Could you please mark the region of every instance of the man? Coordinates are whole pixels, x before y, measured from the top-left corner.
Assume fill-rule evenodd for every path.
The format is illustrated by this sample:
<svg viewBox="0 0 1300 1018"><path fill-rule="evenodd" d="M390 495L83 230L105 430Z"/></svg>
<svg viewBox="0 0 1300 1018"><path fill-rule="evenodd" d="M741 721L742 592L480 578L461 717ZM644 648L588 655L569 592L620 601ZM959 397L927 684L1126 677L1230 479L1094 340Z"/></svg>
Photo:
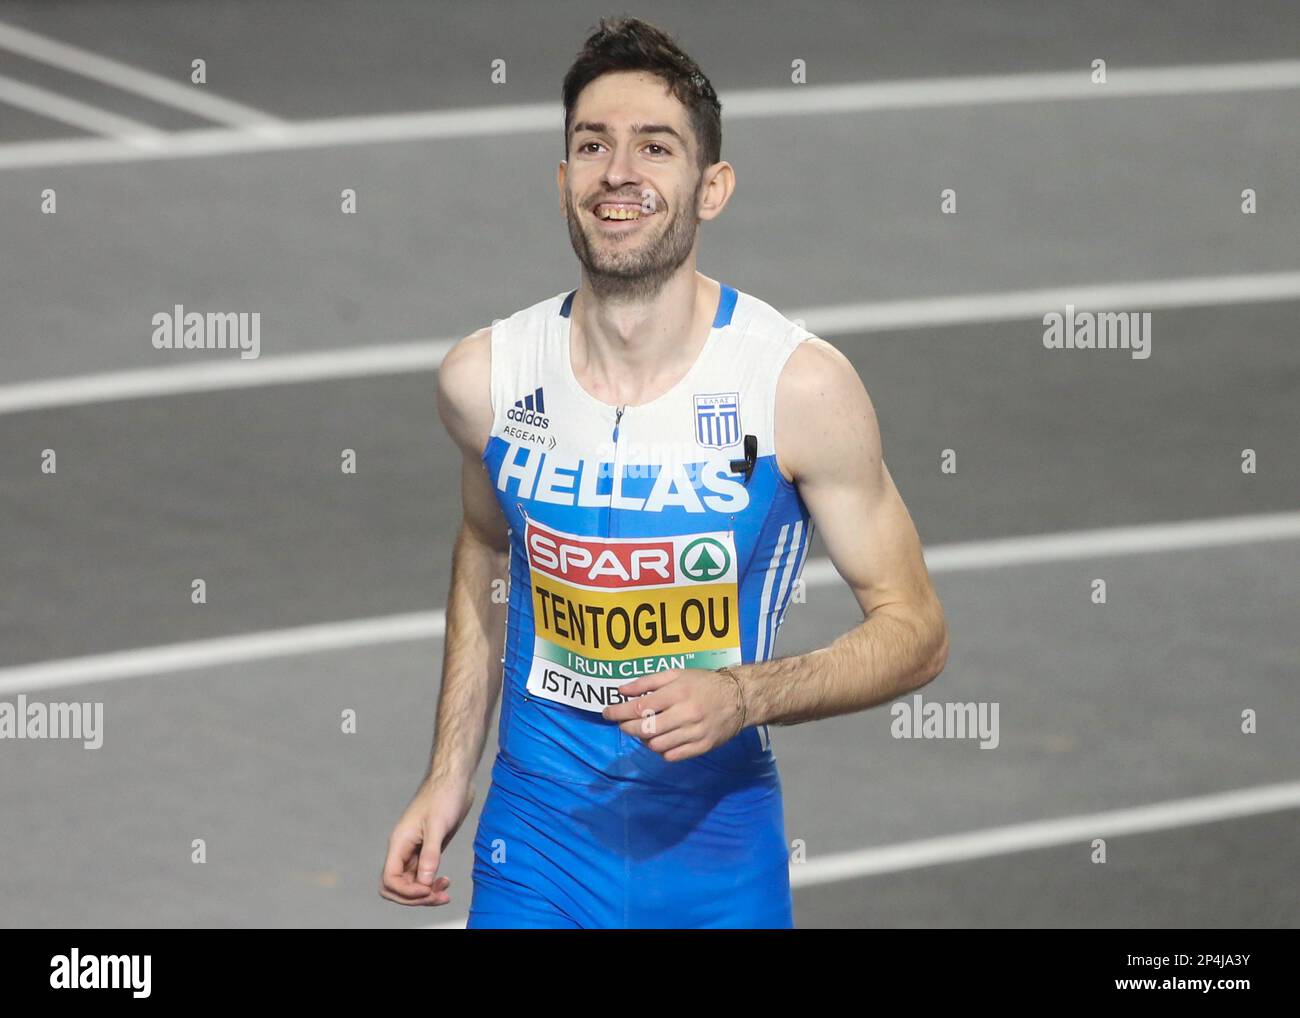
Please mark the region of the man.
<svg viewBox="0 0 1300 1018"><path fill-rule="evenodd" d="M557 169L561 206L582 271L579 289L549 298L459 342L439 369L441 419L462 450L463 519L455 548L436 736L429 774L392 833L380 891L386 898L412 906L449 903L449 880L436 876L442 853L471 808L471 782L502 681L499 748L476 839L469 927L790 927L793 923L781 794L767 728L856 711L893 700L938 675L947 659L946 627L912 522L883 462L874 411L855 370L841 354L764 303L696 272L697 224L720 216L734 190L734 169L720 158L720 105L706 77L664 32L634 19L601 22L564 80L566 159ZM856 628L815 652L775 659L775 640L815 530L866 616ZM507 610L492 595L510 578Z"/></svg>

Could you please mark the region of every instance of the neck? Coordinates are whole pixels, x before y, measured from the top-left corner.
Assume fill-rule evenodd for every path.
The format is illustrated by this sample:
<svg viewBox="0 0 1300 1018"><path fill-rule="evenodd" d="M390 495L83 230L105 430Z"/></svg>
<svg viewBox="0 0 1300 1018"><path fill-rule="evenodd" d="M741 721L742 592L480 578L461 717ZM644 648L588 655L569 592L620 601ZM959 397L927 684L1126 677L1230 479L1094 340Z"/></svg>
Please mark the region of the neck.
<svg viewBox="0 0 1300 1018"><path fill-rule="evenodd" d="M652 296L602 296L593 290L585 275L571 309L570 354L574 372L588 390L602 400L617 405L649 402L685 375L697 358L710 330L719 295L719 284L693 270L671 276Z"/></svg>

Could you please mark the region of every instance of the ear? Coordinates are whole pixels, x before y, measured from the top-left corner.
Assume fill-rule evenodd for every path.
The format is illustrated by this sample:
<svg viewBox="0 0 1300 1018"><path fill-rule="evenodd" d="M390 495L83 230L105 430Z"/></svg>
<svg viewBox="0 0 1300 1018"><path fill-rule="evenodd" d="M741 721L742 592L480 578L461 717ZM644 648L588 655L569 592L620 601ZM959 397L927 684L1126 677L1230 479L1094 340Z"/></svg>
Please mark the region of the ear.
<svg viewBox="0 0 1300 1018"><path fill-rule="evenodd" d="M702 221L709 221L719 216L735 190L736 180L734 168L727 161L721 161L706 168L702 176L697 214Z"/></svg>
<svg viewBox="0 0 1300 1018"><path fill-rule="evenodd" d="M565 207L564 199L567 174L567 160L561 160L557 168L556 180L561 214L564 215Z"/></svg>

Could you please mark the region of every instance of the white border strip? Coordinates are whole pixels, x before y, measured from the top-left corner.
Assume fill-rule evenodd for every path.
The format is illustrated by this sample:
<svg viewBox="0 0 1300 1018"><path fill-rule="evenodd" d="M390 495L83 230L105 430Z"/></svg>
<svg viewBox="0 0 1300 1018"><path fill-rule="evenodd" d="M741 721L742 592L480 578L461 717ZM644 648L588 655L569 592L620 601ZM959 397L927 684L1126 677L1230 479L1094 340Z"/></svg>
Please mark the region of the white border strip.
<svg viewBox="0 0 1300 1018"><path fill-rule="evenodd" d="M792 887L799 888L1076 843L1088 844L1092 839L1128 836L1300 808L1300 780L1134 807L986 829L830 855L790 867Z"/></svg>
<svg viewBox="0 0 1300 1018"><path fill-rule="evenodd" d="M168 78L138 69L92 52L0 21L0 49L7 49L23 57L76 74L216 122L241 127L264 127L281 123L278 119L262 111L212 94L206 85L180 84Z"/></svg>
<svg viewBox="0 0 1300 1018"><path fill-rule="evenodd" d="M108 135L128 144L143 143L162 144L163 132L145 124L0 74L0 102L93 133Z"/></svg>
<svg viewBox="0 0 1300 1018"><path fill-rule="evenodd" d="M0 668L0 695L179 672L234 663L388 643L441 638L445 630L445 612L438 610L313 625ZM1300 511L1083 531L1008 539L936 545L925 553L930 573L980 569L1300 539ZM808 588L841 582L833 564L827 558L807 561L803 577Z"/></svg>
<svg viewBox="0 0 1300 1018"><path fill-rule="evenodd" d="M1110 67L1107 84L1092 84L1089 70L820 85L791 85L785 88L731 92L721 95L725 122L748 119L984 105L1287 90L1300 88L1300 60L1137 68ZM373 116L276 122L273 129L262 133L239 130L190 131L173 133L166 148L146 154L111 142L77 140L0 145L0 169L223 155L234 153L420 140L562 131L562 109L552 102L441 111L421 111Z"/></svg>
<svg viewBox="0 0 1300 1018"><path fill-rule="evenodd" d="M822 336L1038 318L1071 302L1077 309L1133 310L1220 305L1300 299L1300 271L1057 287L1037 290L812 307L787 314ZM0 414L104 402L280 384L436 370L456 339L436 339L244 360L206 361L186 366L131 370L0 385Z"/></svg>
<svg viewBox="0 0 1300 1018"><path fill-rule="evenodd" d="M1176 829L1300 808L1300 780L1093 813L966 832L835 854L790 866L791 886L796 889L978 859L1056 847L1073 843L1088 844L1095 838L1112 838ZM468 916L421 926L414 929L466 929Z"/></svg>

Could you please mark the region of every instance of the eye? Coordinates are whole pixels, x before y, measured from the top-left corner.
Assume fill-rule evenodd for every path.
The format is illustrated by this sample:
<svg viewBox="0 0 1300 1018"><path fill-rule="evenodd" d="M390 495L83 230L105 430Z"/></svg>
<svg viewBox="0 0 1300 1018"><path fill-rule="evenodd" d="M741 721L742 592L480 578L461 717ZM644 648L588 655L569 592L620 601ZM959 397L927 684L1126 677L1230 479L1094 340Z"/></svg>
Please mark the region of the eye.
<svg viewBox="0 0 1300 1018"><path fill-rule="evenodd" d="M599 146L601 143L594 141L588 141L588 142L580 144L578 150L581 154L587 152L591 146Z"/></svg>
<svg viewBox="0 0 1300 1018"><path fill-rule="evenodd" d="M651 143L650 145L646 146L647 150L653 149L657 149L659 153L666 154L670 154L666 148L656 143Z"/></svg>

